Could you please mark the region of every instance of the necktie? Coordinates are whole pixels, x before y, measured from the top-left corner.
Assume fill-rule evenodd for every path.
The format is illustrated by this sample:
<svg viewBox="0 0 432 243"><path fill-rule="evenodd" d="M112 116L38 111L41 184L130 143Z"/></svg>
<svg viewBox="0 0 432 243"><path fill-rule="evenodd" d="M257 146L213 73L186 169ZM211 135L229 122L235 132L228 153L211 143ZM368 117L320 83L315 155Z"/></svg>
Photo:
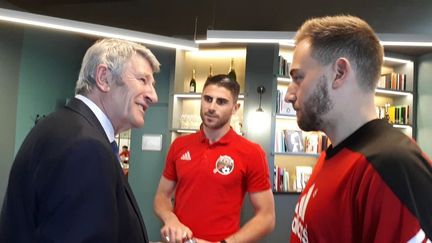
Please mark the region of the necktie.
<svg viewBox="0 0 432 243"><path fill-rule="evenodd" d="M119 160L117 161L120 161L119 154L119 149L117 144L115 140L112 142L111 141L111 146L113 153L117 156L115 157Z"/></svg>

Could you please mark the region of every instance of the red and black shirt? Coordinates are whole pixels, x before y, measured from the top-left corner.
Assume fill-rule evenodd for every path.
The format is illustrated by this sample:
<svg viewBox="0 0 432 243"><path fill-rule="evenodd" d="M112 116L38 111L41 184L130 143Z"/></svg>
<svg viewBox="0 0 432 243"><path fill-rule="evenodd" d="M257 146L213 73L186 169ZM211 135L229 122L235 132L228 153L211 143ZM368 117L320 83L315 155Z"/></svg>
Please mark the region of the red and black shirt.
<svg viewBox="0 0 432 243"><path fill-rule="evenodd" d="M317 163L305 189L301 195L295 209L295 214L291 228L291 242L357 242L361 243L378 242L427 242L432 236L432 163L413 140L383 120L372 120L364 125L340 144L335 147L330 147L322 153Z"/></svg>

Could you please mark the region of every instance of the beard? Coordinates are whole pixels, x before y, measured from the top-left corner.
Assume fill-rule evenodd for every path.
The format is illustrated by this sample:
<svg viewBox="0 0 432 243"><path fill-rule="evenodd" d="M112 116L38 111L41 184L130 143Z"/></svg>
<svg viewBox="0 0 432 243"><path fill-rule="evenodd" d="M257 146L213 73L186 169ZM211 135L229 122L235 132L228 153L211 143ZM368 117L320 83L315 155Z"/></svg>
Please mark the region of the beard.
<svg viewBox="0 0 432 243"><path fill-rule="evenodd" d="M219 129L223 127L228 123L230 122L230 116L225 116L217 115L216 113L212 112L205 112L202 110L201 109L200 115L204 126L206 127L214 130ZM210 120L208 116L212 117L210 118Z"/></svg>
<svg viewBox="0 0 432 243"><path fill-rule="evenodd" d="M333 107L334 105L329 96L329 90L327 85L328 79L323 74L319 79L315 89L308 99L304 103L301 109L301 116L298 116L297 123L300 128L305 131L317 131L323 129L324 123L323 116L329 112Z"/></svg>

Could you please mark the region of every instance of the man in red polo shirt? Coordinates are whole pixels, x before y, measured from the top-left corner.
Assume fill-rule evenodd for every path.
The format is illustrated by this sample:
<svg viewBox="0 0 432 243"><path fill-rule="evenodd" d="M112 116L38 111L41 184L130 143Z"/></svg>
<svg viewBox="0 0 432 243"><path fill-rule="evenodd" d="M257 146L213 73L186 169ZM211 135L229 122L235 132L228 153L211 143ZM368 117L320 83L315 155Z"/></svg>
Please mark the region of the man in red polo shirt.
<svg viewBox="0 0 432 243"><path fill-rule="evenodd" d="M177 138L171 146L167 156L166 163L154 201L154 209L158 217L163 221L164 225L161 230L162 238L167 242L181 242L185 239L193 238L198 242L255 242L274 229L275 221L274 201L270 186L268 166L265 153L259 145L251 142L236 133L230 126L231 116L236 113L240 105L237 101L239 90L239 84L225 75L218 75L208 78L204 85L201 101L201 109L200 113L202 120L201 129L197 133ZM246 192L248 192L255 214L244 226L240 227L240 214ZM171 200L175 189L174 206Z"/></svg>

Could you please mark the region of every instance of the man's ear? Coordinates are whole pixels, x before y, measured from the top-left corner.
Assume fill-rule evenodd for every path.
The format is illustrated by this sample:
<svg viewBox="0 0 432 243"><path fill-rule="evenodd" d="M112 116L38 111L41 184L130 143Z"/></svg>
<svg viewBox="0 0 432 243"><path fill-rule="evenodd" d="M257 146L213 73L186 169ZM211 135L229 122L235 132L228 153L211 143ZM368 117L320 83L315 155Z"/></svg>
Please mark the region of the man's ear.
<svg viewBox="0 0 432 243"><path fill-rule="evenodd" d="M104 64L101 64L97 65L95 73L95 81L97 88L103 92L108 92L110 89L110 85L108 81L108 67Z"/></svg>
<svg viewBox="0 0 432 243"><path fill-rule="evenodd" d="M232 114L235 114L237 112L241 105L240 103L236 103L233 110Z"/></svg>
<svg viewBox="0 0 432 243"><path fill-rule="evenodd" d="M335 62L333 69L333 70L335 74L334 81L333 79L332 86L335 90L336 89L342 86L347 79L349 74L351 71L351 66L349 60L345 58L338 58Z"/></svg>

